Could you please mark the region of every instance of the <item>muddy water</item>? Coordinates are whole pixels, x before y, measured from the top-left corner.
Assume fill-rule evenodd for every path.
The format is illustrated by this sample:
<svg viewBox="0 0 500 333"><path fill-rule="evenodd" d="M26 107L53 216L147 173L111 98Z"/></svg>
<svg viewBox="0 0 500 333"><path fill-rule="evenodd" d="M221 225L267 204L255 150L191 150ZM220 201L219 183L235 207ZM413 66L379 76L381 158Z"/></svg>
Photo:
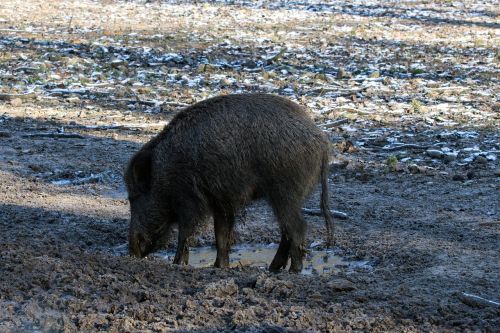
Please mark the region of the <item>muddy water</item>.
<svg viewBox="0 0 500 333"><path fill-rule="evenodd" d="M304 262L304 267L301 274L308 275L322 275L338 273L342 271L365 270L372 268L366 260L349 260L340 256L331 250L311 250L310 248L307 252ZM273 244L248 244L233 247L230 256L230 267L247 266L259 267L267 270L277 250L277 245ZM216 258L216 251L215 247L201 247L190 249L189 264L194 267L208 267L212 266ZM163 258L171 263L176 253L168 251L158 251L153 255ZM126 255L127 244L125 244L113 249L114 255Z"/></svg>

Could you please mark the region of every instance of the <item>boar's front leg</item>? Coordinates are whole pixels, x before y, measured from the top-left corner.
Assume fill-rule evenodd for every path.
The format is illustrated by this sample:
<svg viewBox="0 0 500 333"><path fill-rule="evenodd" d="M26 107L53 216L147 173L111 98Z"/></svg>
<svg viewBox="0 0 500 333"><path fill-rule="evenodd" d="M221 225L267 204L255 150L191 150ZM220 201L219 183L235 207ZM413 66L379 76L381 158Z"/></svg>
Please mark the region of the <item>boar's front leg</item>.
<svg viewBox="0 0 500 333"><path fill-rule="evenodd" d="M174 264L183 265L188 265L189 255L188 238L185 233L181 232L180 228L179 227L179 231L178 244L176 254L173 261Z"/></svg>
<svg viewBox="0 0 500 333"><path fill-rule="evenodd" d="M234 224L234 214L216 210L214 213L214 226L216 239L217 255L214 267L222 268L225 267L229 267L229 256L231 237L232 232Z"/></svg>
<svg viewBox="0 0 500 333"><path fill-rule="evenodd" d="M187 265L189 258L189 241L193 233L196 218L187 214L178 220L178 230L179 228L178 237L178 242L176 254L173 261L174 264L183 265Z"/></svg>

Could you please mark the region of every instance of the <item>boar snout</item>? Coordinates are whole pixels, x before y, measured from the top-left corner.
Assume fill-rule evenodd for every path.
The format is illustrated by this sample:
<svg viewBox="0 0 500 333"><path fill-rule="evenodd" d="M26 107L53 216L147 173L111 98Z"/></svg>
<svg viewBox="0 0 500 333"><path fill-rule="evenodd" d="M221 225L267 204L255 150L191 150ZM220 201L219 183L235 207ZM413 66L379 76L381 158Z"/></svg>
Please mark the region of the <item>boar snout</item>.
<svg viewBox="0 0 500 333"><path fill-rule="evenodd" d="M142 258L146 256L153 251L154 247L152 241L141 232L131 230L129 234L129 252L130 256L134 256L137 257Z"/></svg>

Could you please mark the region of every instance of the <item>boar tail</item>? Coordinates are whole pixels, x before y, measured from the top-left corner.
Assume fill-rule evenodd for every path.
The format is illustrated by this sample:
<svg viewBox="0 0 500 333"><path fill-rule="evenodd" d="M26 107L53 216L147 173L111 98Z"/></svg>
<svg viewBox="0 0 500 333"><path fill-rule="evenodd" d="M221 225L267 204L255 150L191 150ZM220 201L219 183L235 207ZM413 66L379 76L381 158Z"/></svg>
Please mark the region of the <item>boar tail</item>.
<svg viewBox="0 0 500 333"><path fill-rule="evenodd" d="M325 152L322 159L321 170L321 186L322 190L321 195L320 207L325 220L325 223L327 231L327 247L333 247L334 243L334 235L333 237L334 225L332 215L329 209L328 198L329 198L328 193L328 172L329 168L328 157L328 152Z"/></svg>

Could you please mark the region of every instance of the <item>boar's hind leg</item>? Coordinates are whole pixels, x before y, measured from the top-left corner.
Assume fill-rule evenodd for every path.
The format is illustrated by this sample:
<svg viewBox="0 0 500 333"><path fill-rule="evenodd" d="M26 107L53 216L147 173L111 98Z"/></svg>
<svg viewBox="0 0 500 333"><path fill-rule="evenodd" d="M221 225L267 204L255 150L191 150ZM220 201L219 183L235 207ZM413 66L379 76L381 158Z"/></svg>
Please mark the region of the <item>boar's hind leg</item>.
<svg viewBox="0 0 500 333"><path fill-rule="evenodd" d="M270 266L269 265L269 270L272 272L277 272L281 269L285 269L287 265L289 257L290 242L289 241L285 235L285 234L282 230L282 235L278 250Z"/></svg>
<svg viewBox="0 0 500 333"><path fill-rule="evenodd" d="M285 235L290 241L290 247L289 252L291 260L291 264L289 270L292 273L300 273L302 269L303 263L303 258L305 253L304 249L304 245L306 228L306 223L301 214L298 208L292 210L287 214L288 216L282 221L281 221Z"/></svg>
<svg viewBox="0 0 500 333"><path fill-rule="evenodd" d="M277 270L281 267L286 266L288 255L284 256L287 251L291 259L290 272L297 273L302 270L302 263L304 255L304 244L307 225L300 212L301 203L295 202L301 200L289 200L294 197L292 195L285 199L284 196L276 195L271 198L271 202L280 226L282 237L281 243L273 262L270 267L270 270Z"/></svg>
<svg viewBox="0 0 500 333"><path fill-rule="evenodd" d="M187 237L183 231L182 233L180 229L179 231L178 244L176 254L173 261L174 264L183 265L187 265L188 263L189 257L188 236Z"/></svg>
<svg viewBox="0 0 500 333"><path fill-rule="evenodd" d="M217 210L214 214L214 224L217 252L217 256L213 267L229 267L229 256L231 237L232 232L234 224L234 215L230 213L225 213Z"/></svg>

